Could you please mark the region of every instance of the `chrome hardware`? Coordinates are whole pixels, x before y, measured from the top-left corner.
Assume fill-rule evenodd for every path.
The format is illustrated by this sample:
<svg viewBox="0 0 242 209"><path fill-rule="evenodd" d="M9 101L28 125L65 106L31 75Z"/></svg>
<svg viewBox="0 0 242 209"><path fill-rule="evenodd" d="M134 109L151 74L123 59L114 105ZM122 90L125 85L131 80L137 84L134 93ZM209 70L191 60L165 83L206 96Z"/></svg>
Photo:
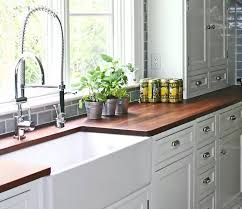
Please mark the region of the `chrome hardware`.
<svg viewBox="0 0 242 209"><path fill-rule="evenodd" d="M180 145L180 141L178 140L172 142L172 147L176 148L177 147Z"/></svg>
<svg viewBox="0 0 242 209"><path fill-rule="evenodd" d="M206 159L210 158L211 156L212 155L208 152L206 152L203 154L203 158Z"/></svg>
<svg viewBox="0 0 242 209"><path fill-rule="evenodd" d="M218 81L219 81L223 78L221 76L217 76L216 79Z"/></svg>
<svg viewBox="0 0 242 209"><path fill-rule="evenodd" d="M30 132L34 130L35 129L35 125L33 121L31 119L31 110L29 107L28 112L28 120L25 120L25 118L22 113L22 103L18 103L18 114L15 118L15 133L14 138L21 140L26 138L25 133L26 131Z"/></svg>
<svg viewBox="0 0 242 209"><path fill-rule="evenodd" d="M195 84L196 86L200 86L202 83L202 81L196 81Z"/></svg>
<svg viewBox="0 0 242 209"><path fill-rule="evenodd" d="M207 133L211 131L211 128L208 126L207 126L203 128L203 132Z"/></svg>
<svg viewBox="0 0 242 209"><path fill-rule="evenodd" d="M220 153L223 155L226 155L227 153L228 152L224 149L222 149Z"/></svg>
<svg viewBox="0 0 242 209"><path fill-rule="evenodd" d="M208 177L203 180L203 184L207 184L211 183L211 181L210 177Z"/></svg>
<svg viewBox="0 0 242 209"><path fill-rule="evenodd" d="M229 117L230 118L228 119L233 121L237 119L238 118L234 115L232 115Z"/></svg>
<svg viewBox="0 0 242 209"><path fill-rule="evenodd" d="M211 30L209 29L211 29L211 25L207 25L207 29Z"/></svg>
<svg viewBox="0 0 242 209"><path fill-rule="evenodd" d="M217 27L215 25L211 25L211 29L215 30L214 29Z"/></svg>
<svg viewBox="0 0 242 209"><path fill-rule="evenodd" d="M53 105L54 108L56 113L56 117L55 126L58 128L63 128L65 125L65 113L61 112L62 111L57 109L60 109L56 106L58 105Z"/></svg>

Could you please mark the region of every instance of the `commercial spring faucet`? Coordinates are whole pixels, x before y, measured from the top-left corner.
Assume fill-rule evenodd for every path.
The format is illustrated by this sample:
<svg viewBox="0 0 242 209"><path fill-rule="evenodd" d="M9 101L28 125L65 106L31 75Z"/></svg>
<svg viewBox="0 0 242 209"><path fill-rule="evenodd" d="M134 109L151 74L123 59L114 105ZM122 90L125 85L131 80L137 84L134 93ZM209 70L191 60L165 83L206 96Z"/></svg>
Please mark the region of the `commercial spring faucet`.
<svg viewBox="0 0 242 209"><path fill-rule="evenodd" d="M22 104L28 101L26 96L25 98L25 88L58 88L59 90L60 109L57 113L56 122L56 127L63 128L65 124L65 108L64 97L65 93L64 74L64 33L62 24L60 19L56 13L48 8L44 7L37 7L29 12L25 19L22 33L21 42L21 55L19 59L15 68L15 99L18 106L18 116L16 116L16 122L15 137L19 139L25 139L24 131L33 131L33 125L30 118L25 122L22 112ZM45 85L45 75L43 65L38 57L30 53L24 51L26 29L30 18L35 12L44 12L56 19L60 27L61 33L61 76L61 81L59 86L49 86ZM41 72L42 78L41 85L25 85L25 60L27 56L35 60L38 64ZM21 82L20 85L18 83L19 78ZM19 68L21 69L20 74L19 73ZM18 88L19 88L20 86L20 93ZM32 115L29 112L29 116Z"/></svg>

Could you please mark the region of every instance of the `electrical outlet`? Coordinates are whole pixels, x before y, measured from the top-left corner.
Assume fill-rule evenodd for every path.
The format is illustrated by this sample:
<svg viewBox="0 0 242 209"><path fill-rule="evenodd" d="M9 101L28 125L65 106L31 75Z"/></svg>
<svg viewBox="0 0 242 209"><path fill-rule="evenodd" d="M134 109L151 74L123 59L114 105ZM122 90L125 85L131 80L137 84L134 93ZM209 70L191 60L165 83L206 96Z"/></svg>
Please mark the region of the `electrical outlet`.
<svg viewBox="0 0 242 209"><path fill-rule="evenodd" d="M161 61L160 54L152 54L151 57L151 68L154 69L160 69L161 65Z"/></svg>

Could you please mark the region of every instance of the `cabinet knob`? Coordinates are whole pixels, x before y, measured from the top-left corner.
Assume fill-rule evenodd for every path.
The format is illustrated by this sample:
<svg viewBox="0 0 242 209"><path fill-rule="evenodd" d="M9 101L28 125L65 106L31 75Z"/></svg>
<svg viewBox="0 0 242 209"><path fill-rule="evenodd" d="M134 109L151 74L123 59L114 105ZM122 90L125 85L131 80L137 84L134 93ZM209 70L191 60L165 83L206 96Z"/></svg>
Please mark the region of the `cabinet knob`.
<svg viewBox="0 0 242 209"><path fill-rule="evenodd" d="M220 76L216 76L216 80L219 81L223 78Z"/></svg>
<svg viewBox="0 0 242 209"><path fill-rule="evenodd" d="M224 149L222 149L220 153L223 155L226 155L227 153L228 152Z"/></svg>
<svg viewBox="0 0 242 209"><path fill-rule="evenodd" d="M238 118L234 115L232 115L229 117L230 118L228 119L233 121L237 119Z"/></svg>
<svg viewBox="0 0 242 209"><path fill-rule="evenodd" d="M210 177L208 177L204 179L203 182L205 184L209 184L211 181Z"/></svg>
<svg viewBox="0 0 242 209"><path fill-rule="evenodd" d="M206 159L210 158L211 156L209 152L205 152L203 155L203 158Z"/></svg>
<svg viewBox="0 0 242 209"><path fill-rule="evenodd" d="M211 27L213 30L217 27L213 24Z"/></svg>
<svg viewBox="0 0 242 209"><path fill-rule="evenodd" d="M207 25L207 29L211 30L209 29L211 29L211 25Z"/></svg>
<svg viewBox="0 0 242 209"><path fill-rule="evenodd" d="M207 126L203 128L203 132L207 133L211 131L211 128L208 126Z"/></svg>
<svg viewBox="0 0 242 209"><path fill-rule="evenodd" d="M196 86L200 86L202 83L202 81L196 81L195 84Z"/></svg>
<svg viewBox="0 0 242 209"><path fill-rule="evenodd" d="M178 140L172 142L172 147L176 148L177 147L180 145L180 141Z"/></svg>

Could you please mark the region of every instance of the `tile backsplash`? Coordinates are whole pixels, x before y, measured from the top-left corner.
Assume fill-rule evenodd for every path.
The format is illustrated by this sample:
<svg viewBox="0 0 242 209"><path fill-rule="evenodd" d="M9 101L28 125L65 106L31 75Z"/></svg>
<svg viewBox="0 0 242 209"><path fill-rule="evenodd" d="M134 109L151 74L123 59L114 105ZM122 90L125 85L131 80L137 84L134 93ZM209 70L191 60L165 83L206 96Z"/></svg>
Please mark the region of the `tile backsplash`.
<svg viewBox="0 0 242 209"><path fill-rule="evenodd" d="M45 106L31 109L31 118L34 123L38 126L51 123L55 121L56 115L53 105L47 105L49 106ZM0 135L3 135L14 132L15 126L15 118L16 113L12 113L10 114L0 115ZM79 99L74 99L74 100L66 102L65 104L65 108L66 118L71 118L79 116L86 114L85 108L80 109L79 106ZM137 102L139 99L139 87L137 87L129 89L130 102ZM27 112L25 110L24 114L26 114L25 118L26 116L27 118Z"/></svg>

